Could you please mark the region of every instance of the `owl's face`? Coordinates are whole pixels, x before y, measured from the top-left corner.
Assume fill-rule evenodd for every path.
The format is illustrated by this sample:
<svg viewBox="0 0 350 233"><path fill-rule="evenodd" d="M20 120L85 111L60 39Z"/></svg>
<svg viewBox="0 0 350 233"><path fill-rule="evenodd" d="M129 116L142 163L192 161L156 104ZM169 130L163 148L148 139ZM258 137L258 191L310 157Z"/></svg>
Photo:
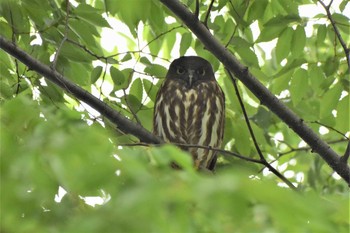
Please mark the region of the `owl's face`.
<svg viewBox="0 0 350 233"><path fill-rule="evenodd" d="M166 77L177 81L182 82L188 87L186 88L192 88L200 83L204 81L215 80L215 78L211 64L206 60L200 57L194 56L185 56L177 59L172 62Z"/></svg>

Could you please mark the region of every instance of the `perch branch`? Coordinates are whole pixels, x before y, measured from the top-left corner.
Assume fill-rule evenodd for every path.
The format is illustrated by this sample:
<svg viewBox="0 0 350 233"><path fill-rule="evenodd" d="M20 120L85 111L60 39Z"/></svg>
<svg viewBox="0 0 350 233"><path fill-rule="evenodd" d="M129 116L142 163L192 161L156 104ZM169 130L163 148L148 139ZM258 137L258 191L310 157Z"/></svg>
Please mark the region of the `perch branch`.
<svg viewBox="0 0 350 233"><path fill-rule="evenodd" d="M98 111L104 116L117 126L118 129L125 133L134 135L138 138L143 142L154 143L160 143L163 141L139 125L136 124L122 115L118 112L102 101L66 78L62 75L48 66L38 61L12 43L6 40L0 35L0 48L7 52L9 54L16 58L31 69L42 75L49 80L63 89L68 93L72 94L73 96L86 103Z"/></svg>
<svg viewBox="0 0 350 233"><path fill-rule="evenodd" d="M313 151L319 154L328 164L334 170L350 185L350 167L342 162L339 155L334 151L309 127L293 112L288 108L261 83L249 72L248 68L244 66L238 61L236 57L231 54L207 29L189 9L178 0L159 0L163 4L173 12L198 38L209 52L210 52L246 86L261 102L282 120L308 144L309 144Z"/></svg>

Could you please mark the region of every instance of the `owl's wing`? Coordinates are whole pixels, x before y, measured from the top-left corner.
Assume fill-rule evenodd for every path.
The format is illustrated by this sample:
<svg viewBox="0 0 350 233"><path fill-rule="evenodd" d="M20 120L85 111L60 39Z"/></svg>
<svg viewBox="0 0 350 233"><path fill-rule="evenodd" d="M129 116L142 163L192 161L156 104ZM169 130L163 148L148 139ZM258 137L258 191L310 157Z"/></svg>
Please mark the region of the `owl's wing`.
<svg viewBox="0 0 350 233"><path fill-rule="evenodd" d="M180 93L179 95L179 90L180 86L178 82L168 79L163 83L163 84L158 92L156 99L154 110L153 123L153 132L167 142L186 143L187 139L183 129L184 123L180 116L184 114L184 110L182 104L182 98Z"/></svg>

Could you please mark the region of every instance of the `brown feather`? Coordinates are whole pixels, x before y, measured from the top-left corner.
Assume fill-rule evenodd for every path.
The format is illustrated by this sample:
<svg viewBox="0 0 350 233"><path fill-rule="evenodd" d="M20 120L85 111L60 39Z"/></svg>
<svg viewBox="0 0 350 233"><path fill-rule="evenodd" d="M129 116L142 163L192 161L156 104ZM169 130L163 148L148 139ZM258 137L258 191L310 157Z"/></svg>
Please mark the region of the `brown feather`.
<svg viewBox="0 0 350 233"><path fill-rule="evenodd" d="M165 80L158 92L154 109L154 116L153 120L154 126L154 133L168 142L172 142L208 146L216 148L220 146L223 138L225 113L225 102L224 93L216 81L210 65L208 62L203 64L208 71L211 72L211 76L205 77L202 80L196 81L194 85L190 87L182 80L177 77L174 77L172 64ZM192 155L194 161L195 167L200 168L214 169L216 161L216 153L212 151L194 147L187 149ZM190 67L197 65L191 63L193 59L190 59ZM202 62L201 60L195 61Z"/></svg>

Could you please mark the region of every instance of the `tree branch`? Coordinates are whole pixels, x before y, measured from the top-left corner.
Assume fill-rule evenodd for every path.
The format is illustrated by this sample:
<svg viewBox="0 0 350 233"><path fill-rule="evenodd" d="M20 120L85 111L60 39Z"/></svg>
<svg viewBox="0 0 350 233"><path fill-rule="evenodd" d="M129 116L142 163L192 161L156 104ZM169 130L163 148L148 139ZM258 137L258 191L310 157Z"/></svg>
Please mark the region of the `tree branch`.
<svg viewBox="0 0 350 233"><path fill-rule="evenodd" d="M350 69L350 50L346 45L346 44L341 35L338 29L330 11L330 8L333 2L333 0L327 5L321 0L318 0L318 2L322 5L326 12L327 16L327 17L330 21L336 35L340 43L343 48L347 61L348 68Z"/></svg>
<svg viewBox="0 0 350 233"><path fill-rule="evenodd" d="M304 122L304 121L288 108L248 71L248 68L244 66L225 48L195 16L195 15L191 13L187 7L177 0L160 0L163 4L173 12L197 37L203 44L208 51L209 51L248 88L259 100L282 120L306 142L312 149L312 151L318 153L329 165L333 169L350 185L350 169L348 165L341 162L340 156L336 153L309 127Z"/></svg>
<svg viewBox="0 0 350 233"><path fill-rule="evenodd" d="M30 69L35 71L43 76L80 100L86 103L99 112L117 126L118 129L125 133L134 135L141 140L139 141L150 143L155 143L157 144L162 142L162 140L151 133L141 126L135 123L128 119L99 99L69 80L59 73L46 65L41 63L22 50L12 43L6 40L0 35L0 48L19 60L24 64Z"/></svg>
<svg viewBox="0 0 350 233"><path fill-rule="evenodd" d="M253 130L250 123L249 118L247 113L242 99L240 95L236 80L233 76L229 70L227 70L227 71L232 82L233 83L236 95L244 116L245 121L254 144L256 150L259 156L262 163L266 167L274 174L287 184L292 189L296 190L296 187L285 177L266 160L259 146L257 141Z"/></svg>

